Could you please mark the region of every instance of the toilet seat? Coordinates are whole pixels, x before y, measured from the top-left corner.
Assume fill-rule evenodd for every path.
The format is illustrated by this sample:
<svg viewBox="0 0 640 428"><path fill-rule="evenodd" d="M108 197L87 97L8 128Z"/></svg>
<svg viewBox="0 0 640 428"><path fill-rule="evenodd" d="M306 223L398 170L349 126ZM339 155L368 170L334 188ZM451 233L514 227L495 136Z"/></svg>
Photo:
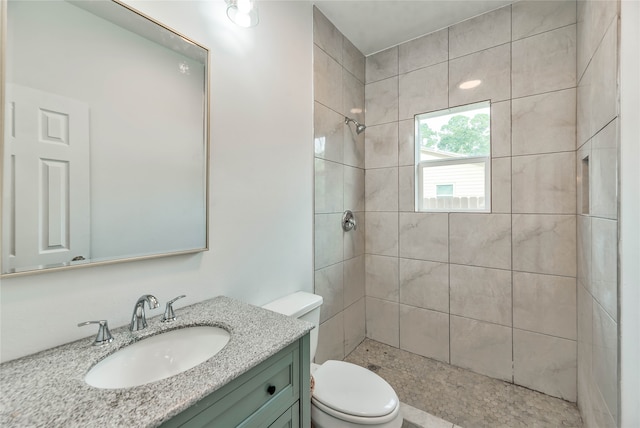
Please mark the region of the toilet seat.
<svg viewBox="0 0 640 428"><path fill-rule="evenodd" d="M367 417L351 415L346 413L339 412L327 406L312 398L312 403L316 408L329 415L339 420L358 425L378 425L393 421L398 415L400 411L400 406L397 406L392 412L387 415L379 417Z"/></svg>
<svg viewBox="0 0 640 428"><path fill-rule="evenodd" d="M342 420L363 425L384 423L393 420L399 413L399 400L394 390L386 381L376 374L362 367L342 361L329 360L324 363L314 372L315 386L312 398L312 403L324 412Z"/></svg>

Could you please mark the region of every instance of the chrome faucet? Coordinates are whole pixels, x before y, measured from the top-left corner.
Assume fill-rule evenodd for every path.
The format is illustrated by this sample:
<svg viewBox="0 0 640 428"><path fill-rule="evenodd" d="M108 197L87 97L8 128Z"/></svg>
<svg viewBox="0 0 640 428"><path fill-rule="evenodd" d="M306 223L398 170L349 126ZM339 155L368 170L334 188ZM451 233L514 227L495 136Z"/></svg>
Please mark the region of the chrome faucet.
<svg viewBox="0 0 640 428"><path fill-rule="evenodd" d="M134 307L131 322L129 328L130 331L137 331L143 329L147 327L144 304L146 300L150 309L158 308L159 304L156 298L152 295L142 295L137 301Z"/></svg>

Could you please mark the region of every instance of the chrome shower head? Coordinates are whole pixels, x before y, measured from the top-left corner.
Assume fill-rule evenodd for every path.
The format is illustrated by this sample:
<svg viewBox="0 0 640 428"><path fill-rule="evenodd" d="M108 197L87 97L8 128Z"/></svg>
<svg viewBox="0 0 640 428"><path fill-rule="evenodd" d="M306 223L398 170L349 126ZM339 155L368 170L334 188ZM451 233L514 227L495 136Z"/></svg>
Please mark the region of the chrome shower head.
<svg viewBox="0 0 640 428"><path fill-rule="evenodd" d="M361 124L355 120L351 118L345 116L345 124L349 125L348 124L349 122L353 122L356 127L356 132L358 135L362 133L366 128L367 127L363 124Z"/></svg>

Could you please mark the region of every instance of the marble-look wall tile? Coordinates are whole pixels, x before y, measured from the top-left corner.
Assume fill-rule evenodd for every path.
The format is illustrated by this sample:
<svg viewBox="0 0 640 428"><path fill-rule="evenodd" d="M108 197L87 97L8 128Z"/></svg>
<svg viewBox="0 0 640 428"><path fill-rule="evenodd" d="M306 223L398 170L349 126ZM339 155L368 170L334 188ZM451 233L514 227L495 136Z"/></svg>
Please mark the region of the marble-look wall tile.
<svg viewBox="0 0 640 428"><path fill-rule="evenodd" d="M398 281L399 275L399 262L397 257L392 257L372 255L365 255L365 272L366 294L368 296L391 301L398 302L399 298L399 285Z"/></svg>
<svg viewBox="0 0 640 428"><path fill-rule="evenodd" d="M585 287L586 291L592 292L591 281L591 228L591 217L584 215L579 215L577 218L577 279L578 283Z"/></svg>
<svg viewBox="0 0 640 428"><path fill-rule="evenodd" d="M578 23L577 30L578 39L580 42L577 47L577 64L578 76L582 75L593 56L604 35L612 22L619 13L619 1L615 0L588 0L588 1L577 1L577 19Z"/></svg>
<svg viewBox="0 0 640 428"><path fill-rule="evenodd" d="M513 269L519 271L576 277L576 219L574 215L535 215L513 214Z"/></svg>
<svg viewBox="0 0 640 428"><path fill-rule="evenodd" d="M576 25L571 25L513 42L512 47L512 94L514 98L574 87L576 83L576 69L575 65L576 45Z"/></svg>
<svg viewBox="0 0 640 428"><path fill-rule="evenodd" d="M491 148L493 158L511 156L512 125L511 114L511 101L496 102L491 102Z"/></svg>
<svg viewBox="0 0 640 428"><path fill-rule="evenodd" d="M365 167L368 169L372 168L393 167L398 165L398 122L393 122L385 124L372 126L367 127L365 134L365 143L366 147L365 156Z"/></svg>
<svg viewBox="0 0 640 428"><path fill-rule="evenodd" d="M447 363L449 362L449 315L442 313L414 307L412 306L400 305L400 348L410 352Z"/></svg>
<svg viewBox="0 0 640 428"><path fill-rule="evenodd" d="M343 269L343 263L337 263L335 264L315 271L314 293L322 296L323 302L321 307L320 322L322 323L336 315L344 309L344 292Z"/></svg>
<svg viewBox="0 0 640 428"><path fill-rule="evenodd" d="M448 61L448 29L437 31L399 45L399 73L404 73L443 62Z"/></svg>
<svg viewBox="0 0 640 428"><path fill-rule="evenodd" d="M315 209L316 213L329 213L342 212L344 195L343 188L343 165L341 164L317 158L315 160Z"/></svg>
<svg viewBox="0 0 640 428"><path fill-rule="evenodd" d="M408 120L402 120L398 122L398 142L399 146L398 151L398 165L403 166L414 165L415 161L415 154L416 150L415 143L415 121L413 118Z"/></svg>
<svg viewBox="0 0 640 428"><path fill-rule="evenodd" d="M591 221L592 235L591 240L592 244L591 251L591 274L592 292L594 297L602 306L612 318L617 319L617 307L618 303L617 286L617 265L618 259L617 254L618 250L617 237L617 221L592 217Z"/></svg>
<svg viewBox="0 0 640 428"><path fill-rule="evenodd" d="M365 64L366 60L364 55L345 37L343 37L343 66L346 70L357 78L360 82L365 83Z"/></svg>
<svg viewBox="0 0 640 428"><path fill-rule="evenodd" d="M344 304L345 308L353 304L365 296L365 255L362 255L343 261L344 273Z"/></svg>
<svg viewBox="0 0 640 428"><path fill-rule="evenodd" d="M506 326L512 326L512 294L511 271L451 264L450 269L450 310L452 314L483 321L490 322Z"/></svg>
<svg viewBox="0 0 640 428"><path fill-rule="evenodd" d="M415 212L415 190L414 186L416 178L415 167L413 166L404 166L399 168L398 174L399 188L398 190L399 194L399 211L404 212Z"/></svg>
<svg viewBox="0 0 640 428"><path fill-rule="evenodd" d="M521 272L513 272L513 326L517 328L573 340L577 340L576 311L576 282L575 278L525 273Z"/></svg>
<svg viewBox="0 0 640 428"><path fill-rule="evenodd" d="M366 304L366 326L367 336L371 339L399 348L399 304L397 303L370 297L366 297L365 306Z"/></svg>
<svg viewBox="0 0 640 428"><path fill-rule="evenodd" d="M448 104L448 64L445 62L406 73L399 76L399 119L411 119L417 114L434 111L447 108Z"/></svg>
<svg viewBox="0 0 640 428"><path fill-rule="evenodd" d="M316 102L314 104L314 151L315 157L321 158L339 163L343 163L343 140L343 117L320 103Z"/></svg>
<svg viewBox="0 0 640 428"><path fill-rule="evenodd" d="M373 254L391 256L398 256L398 213L386 212L367 212L366 217L367 227L365 233L365 250L367 254Z"/></svg>
<svg viewBox="0 0 640 428"><path fill-rule="evenodd" d="M617 22L613 22L607 31L594 56L580 85L582 86L582 93L579 88L580 102L586 103L587 108L586 123L580 136L583 139L593 136L618 115L617 67L618 61L617 30Z"/></svg>
<svg viewBox="0 0 640 428"><path fill-rule="evenodd" d="M365 170L348 166L343 166L344 178L344 209L348 209L354 212L359 211L364 211L365 207L364 193L365 187Z"/></svg>
<svg viewBox="0 0 640 428"><path fill-rule="evenodd" d="M568 401L575 402L577 397L576 384L577 369L576 364L576 342L574 341L521 330L514 329L513 334L514 368L514 382L519 385L525 386Z"/></svg>
<svg viewBox="0 0 640 428"><path fill-rule="evenodd" d="M592 355L593 333L593 306L594 302L592 297L585 288L579 285L577 289L577 336L578 346L577 351L578 379L580 383L580 378L591 377L592 369Z"/></svg>
<svg viewBox="0 0 640 428"><path fill-rule="evenodd" d="M344 313L344 347L345 355L347 355L353 351L366 337L366 324L365 299L363 297L350 306L345 308Z"/></svg>
<svg viewBox="0 0 640 428"><path fill-rule="evenodd" d="M394 76L398 75L398 47L396 46L366 57L366 83L374 82Z"/></svg>
<svg viewBox="0 0 640 428"><path fill-rule="evenodd" d="M341 122L343 129L344 151L343 157L345 165L361 168L365 168L365 133L357 134L352 126L346 126L344 123L344 118L342 118Z"/></svg>
<svg viewBox="0 0 640 428"><path fill-rule="evenodd" d="M511 38L511 7L507 6L478 16L449 27L449 56L451 59L510 42Z"/></svg>
<svg viewBox="0 0 640 428"><path fill-rule="evenodd" d="M591 129L592 125L590 118L593 108L598 108L591 104L591 84L593 67L589 67L583 75L578 84L577 91L576 122L576 147L580 147L591 138L593 134Z"/></svg>
<svg viewBox="0 0 640 428"><path fill-rule="evenodd" d="M348 232L343 232L343 256L345 260L365 254L366 216L364 211L353 211L357 226L356 229Z"/></svg>
<svg viewBox="0 0 640 428"><path fill-rule="evenodd" d="M451 315L450 319L451 327L450 356L451 364L482 374L506 381L512 381L512 328Z"/></svg>
<svg viewBox="0 0 640 428"><path fill-rule="evenodd" d="M365 205L367 211L398 211L398 167L390 168L368 169L365 174Z"/></svg>
<svg viewBox="0 0 640 428"><path fill-rule="evenodd" d="M523 213L574 214L576 210L575 152L564 152L538 155L517 156L512 158L512 189L513 203L512 208L514 213Z"/></svg>
<svg viewBox="0 0 640 428"><path fill-rule="evenodd" d="M618 375L617 368L618 328L617 324L603 309L600 305L594 302L593 309L593 354L592 367L594 380L606 404L608 410L615 419L617 419L617 409Z"/></svg>
<svg viewBox="0 0 640 428"><path fill-rule="evenodd" d="M337 28L314 6L313 13L313 37L314 43L339 63L342 64L342 50L343 36Z"/></svg>
<svg viewBox="0 0 640 428"><path fill-rule="evenodd" d="M511 158L498 158L492 160L491 173L491 211L494 213L511 213L512 194L511 191L512 186L511 177Z"/></svg>
<svg viewBox="0 0 640 428"><path fill-rule="evenodd" d="M578 400L580 411L583 421L583 426L587 427L608 428L617 428L618 424L610 413L600 391L599 391L594 379L590 376L586 377L578 377Z"/></svg>
<svg viewBox="0 0 640 428"><path fill-rule="evenodd" d="M451 213L450 218L450 263L505 269L511 269L511 216L507 214Z"/></svg>
<svg viewBox="0 0 640 428"><path fill-rule="evenodd" d="M320 325L318 335L318 344L315 359L316 364L321 364L330 359L341 360L345 357L344 342L344 312L340 312L335 316L326 321Z"/></svg>
<svg viewBox="0 0 640 428"><path fill-rule="evenodd" d="M319 269L343 261L343 240L342 236L343 232L341 226L341 213L336 214L316 214L314 223L315 227L314 240L315 246L315 269Z"/></svg>
<svg viewBox="0 0 640 428"><path fill-rule="evenodd" d="M342 89L342 85L336 84L336 82L342 82L342 66L321 49L317 46L314 46L314 92L315 100L319 102L338 113L342 113L343 106Z"/></svg>
<svg viewBox="0 0 640 428"><path fill-rule="evenodd" d="M512 20L513 24L512 31L512 38L515 40L541 33L561 27L576 23L576 1L525 0L517 2L512 5Z"/></svg>
<svg viewBox="0 0 640 428"><path fill-rule="evenodd" d="M596 385L594 381L592 383L590 395L591 395L593 408L592 408L594 420L593 426L600 428L617 428L618 426L617 422L610 412L601 392Z"/></svg>
<svg viewBox="0 0 640 428"><path fill-rule="evenodd" d="M617 169L618 145L617 124L619 120L614 120L607 125L604 129L594 136L591 142L591 151L589 175L589 183L591 194L591 215L611 219L617 219L618 174Z"/></svg>
<svg viewBox="0 0 640 428"><path fill-rule="evenodd" d="M342 111L345 115L350 117L361 123L365 123L365 85L349 72L343 70L342 76L343 78L342 84L343 90L343 106Z"/></svg>
<svg viewBox="0 0 640 428"><path fill-rule="evenodd" d="M576 116L575 110L576 102L576 88L558 91L516 99L512 103L512 155L536 154L569 151L575 150Z"/></svg>
<svg viewBox="0 0 640 428"><path fill-rule="evenodd" d="M504 82L510 82L511 64L511 46L507 44L485 50L449 61L449 106L457 106L480 101L489 100L494 102L508 100L511 96L511 87ZM482 84L472 89L460 89L459 84L470 80L481 80Z"/></svg>
<svg viewBox="0 0 640 428"><path fill-rule="evenodd" d="M393 122L398 120L398 77L394 77L368 84L365 86L365 102L367 125L371 126L384 123Z"/></svg>
<svg viewBox="0 0 640 428"><path fill-rule="evenodd" d="M577 50L577 74L578 78L576 146L578 150L577 165L582 168L582 159L588 156L588 179L578 170L579 191L577 201L578 212L586 214L578 217L578 274L578 401L586 427L617 427L617 392L618 384L617 361L617 266L617 222L608 218L617 218L617 196L616 147L618 138L616 134L619 90L617 83L619 12L620 1L578 1ZM604 151L593 150L597 143Z"/></svg>
<svg viewBox="0 0 640 428"><path fill-rule="evenodd" d="M448 313L449 311L449 265L445 263L441 263L419 260L407 259L401 258L399 261L399 277L400 303L412 306Z"/></svg>
<svg viewBox="0 0 640 428"><path fill-rule="evenodd" d="M444 213L403 213L399 214L400 218L399 249L399 253L400 257L424 260L444 262L448 262L448 252L449 248L448 237L448 214Z"/></svg>

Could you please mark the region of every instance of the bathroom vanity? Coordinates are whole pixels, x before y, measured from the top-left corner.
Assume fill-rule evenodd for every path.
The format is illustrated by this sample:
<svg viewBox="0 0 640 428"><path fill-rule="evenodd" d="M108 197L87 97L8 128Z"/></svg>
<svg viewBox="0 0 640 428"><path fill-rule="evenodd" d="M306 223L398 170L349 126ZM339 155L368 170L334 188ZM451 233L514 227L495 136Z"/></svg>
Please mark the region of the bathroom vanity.
<svg viewBox="0 0 640 428"><path fill-rule="evenodd" d="M310 423L309 333L312 324L224 297L218 298L176 309L177 321L164 324L156 317L148 319L149 327L137 332L131 332L125 327L112 330L114 341L108 345L97 347L91 345L93 336L0 365L0 424L4 427L40 426L163 427L193 426L246 427L308 427ZM171 377L135 387L119 389L102 389L89 386L83 378L96 363L128 345L163 332L194 326L218 326L230 332L230 340L222 350L204 363Z"/></svg>

